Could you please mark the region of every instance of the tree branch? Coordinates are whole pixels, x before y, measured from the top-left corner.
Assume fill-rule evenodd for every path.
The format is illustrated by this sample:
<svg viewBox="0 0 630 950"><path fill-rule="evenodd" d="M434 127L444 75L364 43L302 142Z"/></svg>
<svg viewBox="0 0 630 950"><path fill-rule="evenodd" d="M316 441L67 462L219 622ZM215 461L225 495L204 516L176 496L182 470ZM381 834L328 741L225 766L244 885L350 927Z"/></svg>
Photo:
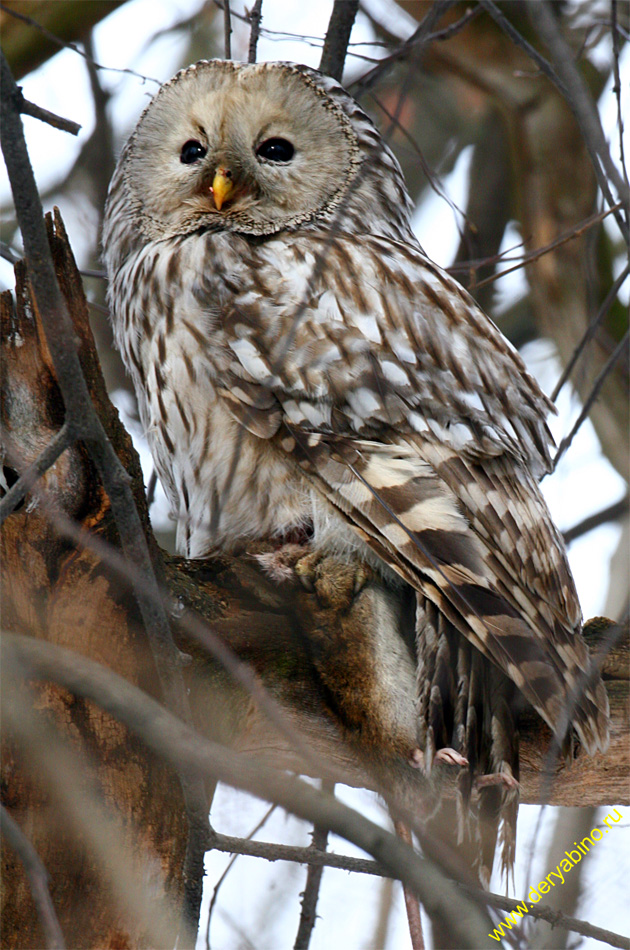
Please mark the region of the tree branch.
<svg viewBox="0 0 630 950"><path fill-rule="evenodd" d="M53 127L77 136L82 127L81 125L71 120L61 117L50 111L45 109L26 99L22 96L20 110L22 114L28 115L46 123Z"/></svg>
<svg viewBox="0 0 630 950"><path fill-rule="evenodd" d="M321 72L341 82L349 40L359 6L359 0L335 0L327 30L319 67Z"/></svg>
<svg viewBox="0 0 630 950"><path fill-rule="evenodd" d="M629 329L616 346L594 381L590 392L585 400L581 411L571 430L561 441L553 461L552 471L555 470L560 460L569 448L575 436L588 416L592 406L599 394L604 383L620 357L626 351L630 334Z"/></svg>
<svg viewBox="0 0 630 950"><path fill-rule="evenodd" d="M630 273L630 263L623 268L623 269L609 290L596 315L589 323L582 337L575 348L562 373L550 397L555 402L561 390L571 374L577 361L588 344L593 338L597 329L605 318L621 287Z"/></svg>
<svg viewBox="0 0 630 950"><path fill-rule="evenodd" d="M430 9L415 32L400 47L353 83L349 88L353 96L357 100L379 80L398 62L412 55L418 60L422 57L425 46L432 41L434 27L442 17L454 4L457 0L435 0Z"/></svg>
<svg viewBox="0 0 630 950"><path fill-rule="evenodd" d="M629 496L627 494L625 497L601 510L595 514L585 518L563 533L565 544L569 545L576 539L608 522L617 520L627 514L630 508Z"/></svg>
<svg viewBox="0 0 630 950"><path fill-rule="evenodd" d="M131 490L129 477L112 448L93 405L74 344L74 328L64 299L59 289L43 219L43 213L25 141L20 113L20 95L4 57L0 51L2 147L24 245L34 300L45 334L65 408L65 425L74 438L83 441L100 474L114 513L124 553L131 564L137 565L142 580L134 589L168 704L187 720L190 716L182 678L178 653L173 642L167 617L163 609L146 539ZM190 882L185 911L190 927L196 931L201 895L199 881L203 866L204 836L208 812L203 787L182 773L181 781L190 821Z"/></svg>
<svg viewBox="0 0 630 950"><path fill-rule="evenodd" d="M212 846L216 851L262 858L270 862L287 861L319 867L326 867L397 880L398 876L392 876L384 866L379 862L331 853L316 852L312 847L301 847L249 840L213 833ZM626 950L630 949L630 939L624 936L576 918L567 916L541 903L528 907L528 916L548 922L555 926ZM517 909L520 900L458 883L459 888L484 901L489 907L509 912Z"/></svg>
<svg viewBox="0 0 630 950"><path fill-rule="evenodd" d="M5 3L0 3L0 10L10 17L20 21L38 32L46 42L39 44L32 57L28 58L26 63L21 64L22 68L16 71L16 75L21 76L35 68L61 49L69 49L87 60L88 56L76 43L66 41L37 21ZM94 25L117 6L125 2L125 0L92 0L91 4L82 4L81 11L88 11L82 26L86 28ZM77 24L77 7L72 5L72 0L58 1L46 7L39 7L44 12L59 10L66 6L66 16L71 5L70 35L74 35L74 28ZM161 85L160 80L137 72L132 69L109 67L93 62L95 68L137 77L144 82L148 81ZM6 36L7 50L10 45ZM13 0L19 4L22 0Z"/></svg>
<svg viewBox="0 0 630 950"><path fill-rule="evenodd" d="M555 18L545 0L539 0L534 9L528 6L527 11L533 26L554 57L554 67L523 37L498 8L494 0L480 0L481 4L500 27L515 43L525 51L547 77L556 85L574 114L582 133L600 189L611 209L616 205L602 167L615 186L625 211L625 221L617 208L614 213L624 239L629 243L628 217L630 205L627 188L612 161L595 105L574 62L571 50L559 31Z"/></svg>
<svg viewBox="0 0 630 950"><path fill-rule="evenodd" d="M24 866L30 885L32 896L45 938L47 950L64 950L66 944L57 918L48 887L48 875L34 847L3 805L0 805L0 832L7 842L19 856Z"/></svg>
<svg viewBox="0 0 630 950"><path fill-rule="evenodd" d="M293 950L308 950L312 933L316 922L316 911L324 865L317 865L307 864L307 878L305 888L303 892L299 925ZM326 854L328 838L328 829L316 824L313 829L311 849L321 854ZM322 787L329 795L334 795L334 784L324 782Z"/></svg>
<svg viewBox="0 0 630 950"><path fill-rule="evenodd" d="M571 49L559 30L558 24L547 0L540 0L535 9L528 7L527 11L532 25L553 56L556 70L563 84L562 92L574 115L582 132L600 187L610 207L615 204L608 186L608 181L612 182L623 205L625 220L620 215L616 215L624 239L630 248L630 190L613 161L604 135L596 105L574 61Z"/></svg>
<svg viewBox="0 0 630 950"><path fill-rule="evenodd" d="M262 0L255 0L254 4L249 14L248 18L251 25L248 53L248 63L255 63L257 59L257 46L260 34L262 19Z"/></svg>
<svg viewBox="0 0 630 950"><path fill-rule="evenodd" d="M396 837L333 798L306 784L205 739L150 697L111 671L87 658L49 643L29 637L5 634L2 641L2 651L6 665L18 662L29 670L29 677L58 683L75 694L89 699L123 723L176 769L211 777L280 805L297 816L324 826L369 853L414 890L430 916L438 916L448 924L454 938L461 942L461 946L489 947L488 921L472 900L462 903L455 885L432 863L416 854ZM454 917L450 911L457 899L460 912Z"/></svg>
<svg viewBox="0 0 630 950"><path fill-rule="evenodd" d="M231 23L230 0L223 0L224 28L224 55L226 60L230 60L232 58L231 45L231 40L232 28Z"/></svg>

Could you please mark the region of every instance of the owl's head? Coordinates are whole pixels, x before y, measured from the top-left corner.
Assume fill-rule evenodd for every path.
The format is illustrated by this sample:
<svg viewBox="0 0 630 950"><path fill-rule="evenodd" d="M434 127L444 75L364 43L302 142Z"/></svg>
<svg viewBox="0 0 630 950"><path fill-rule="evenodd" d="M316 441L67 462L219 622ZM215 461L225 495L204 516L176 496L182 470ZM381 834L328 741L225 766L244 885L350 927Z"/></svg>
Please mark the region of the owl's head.
<svg viewBox="0 0 630 950"><path fill-rule="evenodd" d="M384 201L391 203L394 217L407 214L407 199L397 163L381 140L372 123L337 83L306 67L285 63L242 64L217 60L203 61L182 71L162 87L146 109L118 164L124 190L125 211L148 239L157 239L185 234L204 228L227 230L250 235L265 235L331 219L340 207L352 204L357 218L377 211Z"/></svg>

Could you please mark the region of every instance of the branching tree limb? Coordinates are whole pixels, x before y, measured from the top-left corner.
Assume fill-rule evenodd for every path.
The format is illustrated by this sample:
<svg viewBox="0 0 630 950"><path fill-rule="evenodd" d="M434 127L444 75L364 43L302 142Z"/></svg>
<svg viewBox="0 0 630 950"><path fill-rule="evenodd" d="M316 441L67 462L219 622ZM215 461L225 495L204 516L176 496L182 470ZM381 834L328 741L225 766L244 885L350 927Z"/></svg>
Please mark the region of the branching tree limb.
<svg viewBox="0 0 630 950"><path fill-rule="evenodd" d="M170 706L186 719L190 716L181 673L180 662L161 601L145 532L139 516L127 473L113 449L93 404L74 343L74 329L65 299L60 292L44 225L42 208L25 142L20 114L21 98L5 59L0 52L2 120L3 129L2 146L27 259L33 302L41 321L63 403L66 429L73 439L82 441L99 473L111 505L125 557L140 571L141 579L134 592L138 602L166 699ZM192 934L196 932L201 896L201 881L208 809L202 785L182 773L181 779L190 825L189 849L187 853L186 896L184 911L185 925Z"/></svg>
<svg viewBox="0 0 630 950"><path fill-rule="evenodd" d="M64 869L79 867L78 891L106 886L84 866L93 857L77 844L75 829L55 826L42 806L48 791L36 765L44 763L57 802L69 793L53 774L51 747L61 732L74 751L66 771L93 787L89 804L67 803L68 813L83 814L83 831L101 796L114 811L114 826L141 832L128 849L130 869L138 856L163 870L161 901L169 917L187 883L189 907L194 905L201 878L183 856L186 824L181 795L162 756L182 775L191 815L204 825L200 773L257 785L250 788L325 828L335 827L379 858L379 863L272 844L236 840L211 832L210 845L219 850L394 876L407 881L434 915L443 915L449 902L461 903L461 891L441 889L444 878L435 867L395 848L381 831L360 823L325 797L304 797L300 783L285 785L277 770L287 768L382 790L385 774L397 798L419 819L434 789L384 746L375 755L336 716L312 661L316 630L323 625L343 635L343 620L315 594L287 585L278 589L249 557L219 558L193 563L160 555L150 533L138 465L104 395L95 395L97 368L78 277L58 218L42 242L41 209L32 204L26 224L27 252L33 295L23 266L19 264L16 307L8 296L3 301L3 367L14 402L4 409L5 475L10 489L0 506L7 519L3 528L4 618L12 630L31 638L29 663L38 666L37 651L55 643L98 660L122 676L140 703L131 716L107 675L99 687L106 713L89 690L80 658L67 661L64 674L51 658L40 685L16 699L15 708L26 710L3 748L9 809L28 830L45 866L54 869L50 888L65 934L85 939L91 922L82 917L77 897L64 890ZM534 82L509 83L526 61L506 61L493 90L493 65L465 60L473 44L464 28L481 26L480 5L437 30L437 22L454 4L445 1L423 6L428 12L415 35L363 79L366 89L398 62L424 52L426 39L456 40L463 31L459 55L449 47L441 62L497 100L507 119L511 147L528 159L547 132L533 124L545 99L517 97ZM628 800L627 643L617 646L604 668L612 708L613 742L608 755L557 766L550 802L604 804ZM579 223L600 223L585 186L583 207L562 227L537 226L544 200L532 206L524 231L542 251L527 255L528 263L537 265L543 252L582 234ZM522 801L537 801L550 736L531 711L522 718ZM31 905L24 895L23 870L5 848L3 857L9 894L7 924L24 942L38 943ZM151 940L127 919L125 935L106 928L121 916L119 906L100 908L89 937L95 945ZM166 663L171 690L169 704L179 715L165 720L155 700L163 694L145 640L138 602L150 627L164 633L157 646L157 666ZM622 948L628 940L539 906L530 914ZM11 148L19 131L13 119L30 108L3 80L3 133ZM469 918L457 922L461 946L481 945L487 923L472 903ZM612 290L585 331L581 328L571 346L591 344L613 298ZM262 5L258 0L246 19L251 25L250 60L255 60ZM351 23L345 35L325 71L341 76ZM190 693L197 733L191 730L178 684L183 679ZM21 152L11 170L21 196L32 197L31 183L18 176ZM56 725L40 729L32 704L47 707ZM328 32L332 42L334 14L350 20L351 4L336 3ZM72 333L80 340L79 355L88 386L77 376ZM511 911L517 903L488 894L486 904ZM48 241L62 293L51 290ZM169 613L175 601L175 644L168 640ZM453 794L453 776L444 772L440 794ZM367 609L377 590L369 584L360 606ZM105 826L93 838L108 855ZM555 277L546 254L542 261L552 289ZM204 836L192 837L198 863ZM130 489L141 515L129 515ZM320 661L333 667L339 660L332 651ZM116 467L109 441L123 462L125 472ZM136 560L125 570L120 548ZM397 105L389 115L404 129ZM168 752L163 739L175 722ZM74 324L69 337L66 308Z"/></svg>
<svg viewBox="0 0 630 950"><path fill-rule="evenodd" d="M335 773L350 783L378 788L381 771L417 813L426 790L420 775L383 748L381 765L369 761L364 749L344 730L327 704L312 663L309 642L312 632L335 622L334 611L324 609L316 594L292 587L278 589L250 558L223 558L190 562L180 558L164 559L164 582L171 602L178 603L178 645L192 657L185 671L196 721L207 735L239 751L248 775L260 776L260 755L267 768L290 767L312 774ZM28 498L25 505L8 518L3 529L4 622L14 630L63 643L82 653L103 656L112 667L120 669L121 645L128 641L133 653L141 645L133 605L125 590L135 570L110 573L117 540L107 500L99 488L98 475L80 445L71 444ZM53 437L64 415L42 333L37 330L23 266L18 266L17 310L7 294L3 299L3 364L9 392L40 392L40 399L17 405L5 401L4 432L27 465ZM627 785L627 726L623 712L628 683L623 681L623 660L608 668L610 698L613 711L613 749L606 758L580 759L578 768L560 767L552 792L551 801L623 802ZM77 320L74 331L82 341L80 353L93 392L97 366L87 328L87 313L80 299L80 279L57 221L57 232L48 231L63 291ZM523 724L522 759L522 800L536 801L546 730L533 716ZM257 679L226 672L227 654L213 660L195 613L209 621L214 636L223 639L273 695L284 721L251 695ZM154 778L143 783L155 797L154 805L143 805L173 828L176 805L167 781ZM47 704L67 718L66 689L81 694L81 664L74 656L66 665L74 671L59 694L53 687ZM108 433L134 477L134 491L141 491L140 472L127 447L120 446L125 433L105 406ZM97 729L92 747L97 749L103 721L88 704L82 731ZM125 660L122 671L141 686L147 683L143 667ZM67 530L70 516L97 531L97 537ZM152 709L140 717L162 735L161 720ZM110 680L100 690L110 705L117 698ZM173 871L177 876L178 851L168 837ZM61 509L53 524L44 496ZM28 810L24 781L14 792ZM321 812L297 811L309 819L325 821ZM337 663L338 641L334 649L324 663ZM41 571L32 572L42 552L46 552ZM403 876L393 857L388 872ZM41 829L36 843L39 849L49 833ZM235 780L235 773L213 771L224 779ZM452 783L446 774L442 793L449 794ZM292 808L288 798L274 795L269 796ZM213 756L224 761L224 750L216 747ZM105 585L95 585L95 577L110 578ZM226 842L218 837L211 844L222 849ZM64 683L58 672L49 671L51 678ZM437 913L433 897L428 904ZM164 795L171 796L166 809Z"/></svg>

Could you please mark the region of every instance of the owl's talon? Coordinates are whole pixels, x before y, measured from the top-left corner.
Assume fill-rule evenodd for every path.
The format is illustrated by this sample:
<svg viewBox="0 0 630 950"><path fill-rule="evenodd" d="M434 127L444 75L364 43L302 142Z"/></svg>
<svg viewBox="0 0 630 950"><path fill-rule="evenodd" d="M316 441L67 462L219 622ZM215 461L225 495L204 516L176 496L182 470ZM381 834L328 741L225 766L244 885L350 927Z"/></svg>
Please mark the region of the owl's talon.
<svg viewBox="0 0 630 950"><path fill-rule="evenodd" d="M339 609L347 609L372 577L372 571L366 564L346 561L319 551L312 551L297 561L294 570L302 585L308 590L315 593L324 606Z"/></svg>
<svg viewBox="0 0 630 950"><path fill-rule="evenodd" d="M354 592L355 596L359 594L372 577L371 569L366 564L362 563L355 568L354 583Z"/></svg>
<svg viewBox="0 0 630 950"><path fill-rule="evenodd" d="M478 775L475 781L475 785L477 789L499 785L503 785L506 790L512 790L516 791L520 789L520 784L516 778L510 773L506 772L497 772L484 775Z"/></svg>
<svg viewBox="0 0 630 950"><path fill-rule="evenodd" d="M295 574L304 588L311 592L315 592L318 573L318 567L324 556L321 552L315 551L308 553L297 560L294 566Z"/></svg>
<svg viewBox="0 0 630 950"><path fill-rule="evenodd" d="M437 750L434 757L434 761L439 761L449 765L453 765L461 767L465 767L469 764L468 759L454 749L449 747L445 747Z"/></svg>

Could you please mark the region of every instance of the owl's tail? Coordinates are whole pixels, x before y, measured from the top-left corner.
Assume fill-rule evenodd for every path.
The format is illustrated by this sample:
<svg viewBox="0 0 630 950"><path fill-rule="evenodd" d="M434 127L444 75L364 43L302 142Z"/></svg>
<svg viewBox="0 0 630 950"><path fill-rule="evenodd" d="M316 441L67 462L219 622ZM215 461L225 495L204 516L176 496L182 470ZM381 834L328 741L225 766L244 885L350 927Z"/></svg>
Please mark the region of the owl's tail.
<svg viewBox="0 0 630 950"><path fill-rule="evenodd" d="M457 802L443 800L439 810L431 817L428 829L438 840L450 842L484 887L488 887L498 841L502 870L510 874L514 865L518 798L518 733L515 720L515 688L511 680L477 650L432 603L418 594L417 624L418 678L420 734L424 744L426 768L430 768L439 749L451 747L466 757L468 764L459 774Z"/></svg>

